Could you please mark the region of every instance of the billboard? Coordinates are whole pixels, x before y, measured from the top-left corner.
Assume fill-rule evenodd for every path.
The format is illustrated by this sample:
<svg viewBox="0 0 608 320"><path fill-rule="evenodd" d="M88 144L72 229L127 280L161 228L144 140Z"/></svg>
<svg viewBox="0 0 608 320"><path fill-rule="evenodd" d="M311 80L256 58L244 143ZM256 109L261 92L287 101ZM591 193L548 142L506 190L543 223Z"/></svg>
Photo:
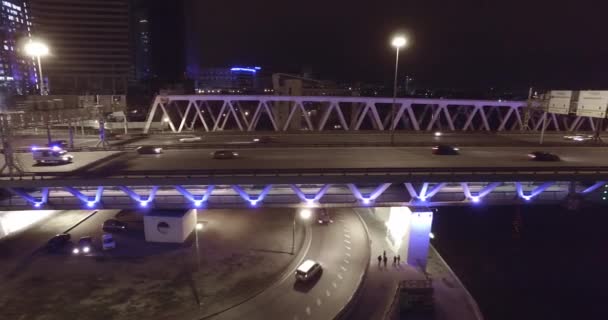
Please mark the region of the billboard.
<svg viewBox="0 0 608 320"><path fill-rule="evenodd" d="M573 91L561 90L552 90L549 94L549 98L547 106L547 112L551 113L568 115L570 111L571 99L572 99Z"/></svg>
<svg viewBox="0 0 608 320"><path fill-rule="evenodd" d="M576 112L577 116L582 116L600 118L606 118L606 110L608 106L608 91L603 91L580 91L578 101L577 108Z"/></svg>

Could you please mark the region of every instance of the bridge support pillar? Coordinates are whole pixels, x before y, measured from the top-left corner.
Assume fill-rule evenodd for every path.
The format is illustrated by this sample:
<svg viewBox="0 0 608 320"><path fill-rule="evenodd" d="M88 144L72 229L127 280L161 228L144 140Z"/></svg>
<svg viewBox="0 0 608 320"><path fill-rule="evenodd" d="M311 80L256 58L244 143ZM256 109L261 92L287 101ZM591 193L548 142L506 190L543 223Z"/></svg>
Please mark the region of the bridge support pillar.
<svg viewBox="0 0 608 320"><path fill-rule="evenodd" d="M426 269L430 244L430 236L433 218L433 212L427 208L420 208L413 211L408 207L392 207L382 212L377 212L376 217L384 220L387 231L387 240L396 254L401 255L408 264L417 268L424 272Z"/></svg>

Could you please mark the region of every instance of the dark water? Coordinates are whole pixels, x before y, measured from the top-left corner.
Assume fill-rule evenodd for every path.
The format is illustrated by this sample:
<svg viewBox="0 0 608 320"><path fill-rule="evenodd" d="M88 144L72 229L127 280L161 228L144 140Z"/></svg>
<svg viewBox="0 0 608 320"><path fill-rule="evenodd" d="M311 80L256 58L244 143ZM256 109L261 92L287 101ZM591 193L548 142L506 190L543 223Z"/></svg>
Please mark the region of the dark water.
<svg viewBox="0 0 608 320"><path fill-rule="evenodd" d="M478 303L486 320L519 319L608 319L608 207L599 206L570 211L559 206L537 206L524 205L505 207L462 207L440 208L434 219L433 231L437 237L432 242L467 287Z"/></svg>

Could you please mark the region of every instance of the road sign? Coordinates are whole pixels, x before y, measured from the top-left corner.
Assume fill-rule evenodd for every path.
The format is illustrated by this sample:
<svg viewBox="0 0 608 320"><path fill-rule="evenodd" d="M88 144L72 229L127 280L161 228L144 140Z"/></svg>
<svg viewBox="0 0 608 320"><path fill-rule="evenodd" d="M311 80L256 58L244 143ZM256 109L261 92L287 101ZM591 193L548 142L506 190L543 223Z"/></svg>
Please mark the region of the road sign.
<svg viewBox="0 0 608 320"><path fill-rule="evenodd" d="M598 118L605 118L608 105L608 91L580 91L579 96L577 108L577 116L582 116Z"/></svg>
<svg viewBox="0 0 608 320"><path fill-rule="evenodd" d="M570 108L573 91L559 90L551 90L549 96L547 112L551 113L568 115L570 111Z"/></svg>

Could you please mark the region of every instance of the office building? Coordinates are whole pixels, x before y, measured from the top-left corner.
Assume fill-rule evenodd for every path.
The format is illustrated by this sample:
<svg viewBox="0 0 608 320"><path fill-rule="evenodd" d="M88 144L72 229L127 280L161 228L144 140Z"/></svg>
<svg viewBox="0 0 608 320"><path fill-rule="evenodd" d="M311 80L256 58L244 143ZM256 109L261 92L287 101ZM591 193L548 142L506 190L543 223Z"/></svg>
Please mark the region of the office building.
<svg viewBox="0 0 608 320"><path fill-rule="evenodd" d="M150 17L150 10L145 5L144 1L134 1L131 5L131 20L132 44L134 59L135 79L138 81L142 81L147 80L153 77L152 64L152 49L151 40Z"/></svg>
<svg viewBox="0 0 608 320"><path fill-rule="evenodd" d="M200 72L200 77L196 80L195 89L197 93L206 94L247 94L260 93L264 88L264 84L269 88L270 84L265 77L260 77L261 67L246 67L236 66L227 68L203 68Z"/></svg>
<svg viewBox="0 0 608 320"><path fill-rule="evenodd" d="M22 0L2 0L0 8L0 89L4 93L10 95L24 95L37 93L39 89L38 84L37 65L33 59L25 55L23 48L24 44L29 41L31 30L31 24L28 7L26 2Z"/></svg>
<svg viewBox="0 0 608 320"><path fill-rule="evenodd" d="M30 0L34 30L34 36L44 40L50 48L50 55L43 60L44 75L48 80L50 94L122 94L126 93L129 78L133 75L132 60L129 37L129 0Z"/></svg>

